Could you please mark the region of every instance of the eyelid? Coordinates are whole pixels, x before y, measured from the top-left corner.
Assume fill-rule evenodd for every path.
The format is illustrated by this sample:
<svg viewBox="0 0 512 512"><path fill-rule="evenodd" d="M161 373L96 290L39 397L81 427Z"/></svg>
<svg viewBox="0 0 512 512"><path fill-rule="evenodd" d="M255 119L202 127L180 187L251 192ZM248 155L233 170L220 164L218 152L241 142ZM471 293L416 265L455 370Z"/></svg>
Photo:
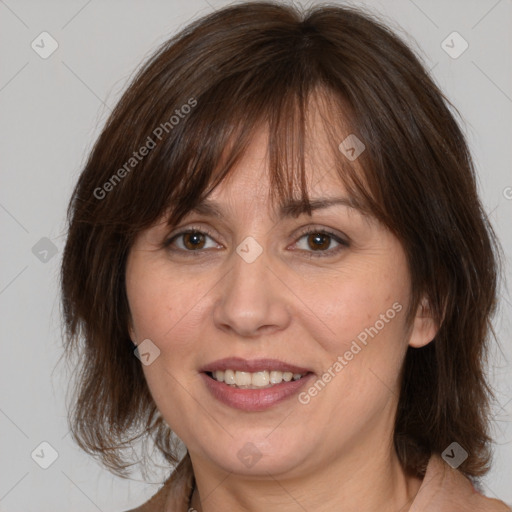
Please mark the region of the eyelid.
<svg viewBox="0 0 512 512"><path fill-rule="evenodd" d="M301 249L292 249L306 254L311 258L336 256L343 250L350 246L349 238L344 234L330 228L327 228L323 226L314 225L310 225L301 229L298 233L294 234L295 240L292 245L295 245L302 238L307 235L314 234L324 234L335 240L340 245L333 249L329 249L322 251L313 251L315 250L308 251Z"/></svg>
<svg viewBox="0 0 512 512"><path fill-rule="evenodd" d="M314 234L324 234L335 240L339 245L339 247L322 251L308 251L301 249L292 249L294 250L309 254L309 257L335 256L343 249L349 246L350 242L347 236L333 229L318 225L308 225L295 232L292 236L294 240L293 245L297 243L302 238L307 235ZM166 237L163 243L163 248L169 248L176 238L185 234L192 232L197 232L206 235L216 243L222 245L216 239L216 235L209 227L202 225L190 225L177 229L172 233ZM202 249L186 251L181 249L174 250L185 253L191 253L198 255L206 251Z"/></svg>
<svg viewBox="0 0 512 512"><path fill-rule="evenodd" d="M164 238L163 247L168 247L177 237L191 232L199 232L206 235L216 242L217 244L222 245L217 241L215 237L218 236L209 227L202 225L190 225L178 228ZM195 252L193 251L187 251L190 252Z"/></svg>
<svg viewBox="0 0 512 512"><path fill-rule="evenodd" d="M298 232L293 235L295 238L299 238L307 234L322 233L329 235L336 239L341 243L349 244L349 240L347 236L343 233L337 230L320 225L310 225L299 229Z"/></svg>

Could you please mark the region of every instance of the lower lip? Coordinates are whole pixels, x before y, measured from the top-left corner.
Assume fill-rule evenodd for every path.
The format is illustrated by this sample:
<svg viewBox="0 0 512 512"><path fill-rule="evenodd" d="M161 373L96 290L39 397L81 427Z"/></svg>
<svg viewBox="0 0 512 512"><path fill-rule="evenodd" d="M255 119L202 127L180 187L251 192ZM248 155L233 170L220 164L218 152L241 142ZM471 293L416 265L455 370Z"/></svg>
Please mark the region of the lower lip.
<svg viewBox="0 0 512 512"><path fill-rule="evenodd" d="M313 377L312 373L306 375L299 380L287 382L282 382L271 387L260 389L239 389L218 381L210 377L205 373L201 373L207 387L215 398L226 405L236 409L253 412L266 410L273 406L298 393L303 386Z"/></svg>

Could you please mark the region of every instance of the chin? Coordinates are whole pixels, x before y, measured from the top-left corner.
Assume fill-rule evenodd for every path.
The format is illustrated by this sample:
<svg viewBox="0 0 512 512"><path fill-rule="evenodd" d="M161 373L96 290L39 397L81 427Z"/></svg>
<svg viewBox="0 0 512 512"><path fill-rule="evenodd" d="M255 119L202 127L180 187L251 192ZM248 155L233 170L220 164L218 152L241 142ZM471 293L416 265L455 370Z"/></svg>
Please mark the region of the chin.
<svg viewBox="0 0 512 512"><path fill-rule="evenodd" d="M268 478L269 474L275 476L292 472L302 465L305 454L305 448L303 442L295 442L284 432L277 434L273 433L269 439L270 428L264 431L254 432L237 435L227 440L227 444L217 444L216 449L212 452L211 445L204 450L211 462L226 472L257 477L260 476Z"/></svg>

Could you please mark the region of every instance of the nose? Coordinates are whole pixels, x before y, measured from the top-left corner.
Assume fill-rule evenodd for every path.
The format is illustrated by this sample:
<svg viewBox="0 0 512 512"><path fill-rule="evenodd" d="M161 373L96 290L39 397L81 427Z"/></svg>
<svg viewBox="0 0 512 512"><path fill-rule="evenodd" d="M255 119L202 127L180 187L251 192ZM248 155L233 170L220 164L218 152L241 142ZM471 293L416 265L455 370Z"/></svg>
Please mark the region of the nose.
<svg viewBox="0 0 512 512"><path fill-rule="evenodd" d="M218 285L218 295L213 311L213 319L217 328L244 337L256 337L263 334L267 335L284 329L290 324L290 308L288 307L286 294L287 290L277 272L270 267L265 251L254 261L248 262L237 253L232 253L233 266Z"/></svg>

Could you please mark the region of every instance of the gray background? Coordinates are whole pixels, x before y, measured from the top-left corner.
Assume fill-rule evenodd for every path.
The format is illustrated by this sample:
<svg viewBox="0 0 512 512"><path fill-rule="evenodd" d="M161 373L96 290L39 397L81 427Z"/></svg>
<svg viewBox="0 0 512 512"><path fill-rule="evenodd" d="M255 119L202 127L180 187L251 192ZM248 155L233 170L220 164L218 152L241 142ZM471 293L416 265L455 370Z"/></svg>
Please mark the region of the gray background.
<svg viewBox="0 0 512 512"><path fill-rule="evenodd" d="M156 491L158 484L143 483L139 474L131 482L114 477L75 447L68 433L65 404L70 370L59 360L61 353L58 283L58 271L65 238L65 210L70 193L93 142L133 71L158 45L191 20L229 3L221 0L119 1L110 0L42 1L0 0L0 133L1 159L0 220L2 232L0 279L0 297L2 336L0 367L2 394L0 400L0 511L119 511L139 504ZM404 0L382 1L353 2L377 10L420 52L440 85L461 113L478 168L482 198L507 255L506 274L510 275L512 199L511 153L512 141L511 0L464 0L450 1ZM484 482L486 493L512 503L512 386L511 297L503 286L499 313L494 324L502 347L493 347L491 374L499 402L494 407L496 446L494 467ZM469 43L469 48L458 58L449 57L440 44L455 30ZM45 60L30 47L43 31L48 31L60 46ZM59 456L48 469L42 469L30 456L42 464L51 462L50 450L38 447L43 440L51 444ZM462 48L455 39L453 51ZM51 48L46 38L45 49Z"/></svg>

